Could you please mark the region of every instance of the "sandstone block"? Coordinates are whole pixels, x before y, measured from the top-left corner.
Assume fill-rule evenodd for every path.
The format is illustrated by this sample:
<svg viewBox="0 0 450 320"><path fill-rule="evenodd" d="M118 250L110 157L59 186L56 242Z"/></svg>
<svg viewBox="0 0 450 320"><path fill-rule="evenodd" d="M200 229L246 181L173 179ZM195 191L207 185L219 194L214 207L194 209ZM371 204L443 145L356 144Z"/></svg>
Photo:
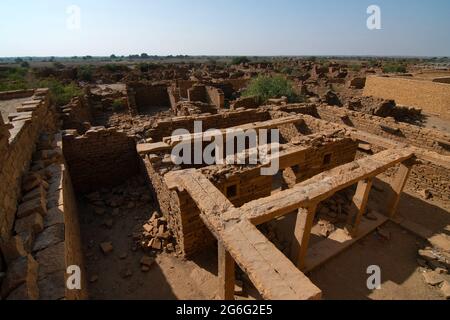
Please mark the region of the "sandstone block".
<svg viewBox="0 0 450 320"><path fill-rule="evenodd" d="M20 257L26 256L27 252L25 251L24 246L22 239L18 236L15 236L8 240L3 241L2 240L0 244L1 252L2 252L6 262L8 264Z"/></svg>
<svg viewBox="0 0 450 320"><path fill-rule="evenodd" d="M17 213L17 217L20 219L28 216L34 213L38 213L42 215L43 216L45 216L47 212L46 202L45 200L40 198L35 198L37 199L30 200L19 205Z"/></svg>
<svg viewBox="0 0 450 320"><path fill-rule="evenodd" d="M39 264L39 268L38 279L40 280L52 273L60 271L61 272L65 272L65 246L64 242L59 242L61 243L56 244L38 252L36 255L36 259Z"/></svg>
<svg viewBox="0 0 450 320"><path fill-rule="evenodd" d="M57 224L47 228L37 236L33 248L33 252L39 251L63 241L64 241L65 237L65 229L63 224Z"/></svg>
<svg viewBox="0 0 450 320"><path fill-rule="evenodd" d="M31 231L35 234L39 233L40 232L44 229L44 224L42 216L38 213L34 213L26 217L16 220L15 225L15 231L19 234L26 231Z"/></svg>
<svg viewBox="0 0 450 320"><path fill-rule="evenodd" d="M2 285L1 292L2 290L2 296L5 297L9 295L14 289L18 288L21 284L28 283L30 286L33 282L36 283L37 279L38 268L38 264L31 255L26 255L28 256L21 257L15 260L9 265L7 273Z"/></svg>

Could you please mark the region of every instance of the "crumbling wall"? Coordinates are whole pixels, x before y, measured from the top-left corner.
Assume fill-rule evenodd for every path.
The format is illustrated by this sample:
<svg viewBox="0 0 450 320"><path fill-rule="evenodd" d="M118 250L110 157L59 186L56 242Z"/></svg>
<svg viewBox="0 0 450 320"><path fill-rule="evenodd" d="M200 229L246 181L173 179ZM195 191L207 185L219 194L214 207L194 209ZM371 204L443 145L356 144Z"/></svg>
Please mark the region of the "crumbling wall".
<svg viewBox="0 0 450 320"><path fill-rule="evenodd" d="M170 100L168 92L168 86L165 84L161 84L157 83L153 84L137 82L127 83L127 89L129 100L131 95L132 96L131 100L135 105L138 112L145 108L158 107L170 107Z"/></svg>
<svg viewBox="0 0 450 320"><path fill-rule="evenodd" d="M177 240L177 244L183 255L187 257L192 255L197 252L200 248L204 248L214 242L214 237L199 217L200 212L186 191L180 190L170 190L162 174L160 173L158 164L153 163L147 157L144 161L146 172L151 184L154 198L159 205L160 210L166 218L169 226Z"/></svg>
<svg viewBox="0 0 450 320"><path fill-rule="evenodd" d="M397 104L405 105L423 109L426 112L438 114L444 118L450 119L450 85L445 83L439 83L430 81L410 79L395 77L387 77L371 76L367 78L364 95L369 96L373 96L386 99L394 99Z"/></svg>
<svg viewBox="0 0 450 320"><path fill-rule="evenodd" d="M374 134L403 143L430 150L446 155L450 154L450 137L446 134L439 131L419 127L403 123L398 123L389 118L382 118L361 113L328 106L319 106L317 109L318 113L323 120L329 121L354 127L362 131ZM419 192L427 191L434 197L448 202L450 192L448 178L450 175L450 168L446 168L432 163L422 161L422 163L414 166L408 181L407 187L411 190ZM371 146L372 152L376 152L384 150L376 146Z"/></svg>
<svg viewBox="0 0 450 320"><path fill-rule="evenodd" d="M25 175L21 186L22 196L14 221L14 229L12 236L1 241L1 249L7 264L6 276L1 288L2 297L11 300L36 300L85 299L87 295L87 290L82 253L76 201L70 180L61 151L61 135L42 134L37 142L30 169ZM65 284L68 276L67 271L68 266L79 266L81 273L81 290L69 290Z"/></svg>
<svg viewBox="0 0 450 320"><path fill-rule="evenodd" d="M219 109L223 109L225 106L225 99L224 92L220 89L214 87L208 86L206 86L206 97L207 101L205 101L214 105Z"/></svg>
<svg viewBox="0 0 450 320"><path fill-rule="evenodd" d="M27 90L22 90L8 91L0 92L0 100L7 100L24 98L31 97L35 92L35 90L33 89L29 89Z"/></svg>
<svg viewBox="0 0 450 320"><path fill-rule="evenodd" d="M86 129L85 123L93 123L93 118L91 110L88 102L83 95L72 99L68 105L61 107L61 118L63 122L63 129L76 129L80 133L85 133Z"/></svg>
<svg viewBox="0 0 450 320"><path fill-rule="evenodd" d="M152 138L154 142L161 141L165 137L171 136L174 131L178 129L185 129L192 133L194 132L194 121L202 121L202 130L205 131L209 129L221 129L245 124L253 122L258 122L270 120L270 114L265 110L245 110L243 111L237 111L229 112L213 115L209 115L177 117L159 120L154 126L154 127L146 132L146 136Z"/></svg>
<svg viewBox="0 0 450 320"><path fill-rule="evenodd" d="M133 137L127 135L114 129L106 129L102 127L97 127L88 131L82 136L77 136L76 132L68 132L63 138L63 151L71 174L74 187L77 192L86 193L105 187L112 187L122 183L139 172L139 168L135 142Z"/></svg>
<svg viewBox="0 0 450 320"><path fill-rule="evenodd" d="M338 108L330 106L322 105L316 108L321 119L353 127L360 130L414 146L435 151L442 154L450 155L450 136L440 131L424 128L404 123L398 122L391 118L383 118L358 112L346 110L342 108Z"/></svg>
<svg viewBox="0 0 450 320"><path fill-rule="evenodd" d="M28 169L35 146L35 142L40 133L45 129L51 131L55 129L55 113L50 101L48 89L40 89L33 91L33 95L30 99L35 104L27 104L23 112L18 110L17 115L11 119L11 124L4 124L2 119L0 119L0 204L1 209L0 213L0 234L1 238L8 238L11 233L18 201L21 193L21 179L23 175ZM27 90L26 95L30 94Z"/></svg>

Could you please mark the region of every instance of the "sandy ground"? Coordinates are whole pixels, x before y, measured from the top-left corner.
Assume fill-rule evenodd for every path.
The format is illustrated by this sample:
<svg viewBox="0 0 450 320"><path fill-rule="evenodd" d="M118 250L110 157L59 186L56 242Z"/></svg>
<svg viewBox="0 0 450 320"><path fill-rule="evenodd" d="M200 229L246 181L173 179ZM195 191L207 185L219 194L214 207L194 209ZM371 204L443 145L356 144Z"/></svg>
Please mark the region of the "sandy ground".
<svg viewBox="0 0 450 320"><path fill-rule="evenodd" d="M435 115L429 114L425 114L425 120L423 124L424 128L434 129L442 131L445 133L450 134L450 120L443 119L440 117Z"/></svg>
<svg viewBox="0 0 450 320"><path fill-rule="evenodd" d="M140 261L144 253L134 248L131 234L149 218L154 209L146 208L125 210L120 216L114 217L114 224L111 230L102 225L107 216L96 216L84 202L80 199L79 206L82 238L87 269L88 279L95 276L99 279L89 284L90 299L217 299L217 256L215 248L207 249L189 261L172 254L162 254L156 257L156 262L148 273L141 272ZM417 264L417 251L425 246L425 241L406 231L391 222L382 227L391 235L389 241L379 236L377 232L372 233L362 240L308 275L315 284L323 290L324 299L390 299L406 299L410 300L425 299L443 299L438 288L426 284L421 273L425 271ZM412 194L405 193L402 197L399 208L400 215L405 216L416 222L423 223L428 228L437 232L450 225L450 213L430 201L425 201ZM382 290L368 290L366 285L367 277L367 266L377 265L381 267ZM385 204L383 191L372 190L368 206L373 210L379 210ZM111 241L114 247L113 253L106 255L101 252L99 244L106 241ZM251 299L259 297L249 281L244 281L245 292L250 293L250 297L243 297L237 299ZM282 224L286 234L294 226L288 217ZM379 188L383 186L383 182L376 182ZM119 258L124 254L128 256L124 259ZM316 242L313 237L311 244ZM128 272L129 276L123 276Z"/></svg>

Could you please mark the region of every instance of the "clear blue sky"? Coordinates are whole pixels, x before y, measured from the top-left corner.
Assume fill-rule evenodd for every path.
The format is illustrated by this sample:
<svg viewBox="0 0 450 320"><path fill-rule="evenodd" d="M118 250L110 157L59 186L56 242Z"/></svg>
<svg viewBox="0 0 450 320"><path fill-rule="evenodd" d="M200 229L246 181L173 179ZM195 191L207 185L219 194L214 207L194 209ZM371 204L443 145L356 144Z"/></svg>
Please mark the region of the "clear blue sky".
<svg viewBox="0 0 450 320"><path fill-rule="evenodd" d="M450 0L280 0L90 0L0 0L0 56L40 56L123 55L143 53L163 55L173 54L204 55L375 55L450 56ZM382 30L369 31L366 26L367 15L366 10L370 4L380 5L382 15ZM71 5L78 5L81 10L81 30L69 30L66 26L68 15L65 10Z"/></svg>

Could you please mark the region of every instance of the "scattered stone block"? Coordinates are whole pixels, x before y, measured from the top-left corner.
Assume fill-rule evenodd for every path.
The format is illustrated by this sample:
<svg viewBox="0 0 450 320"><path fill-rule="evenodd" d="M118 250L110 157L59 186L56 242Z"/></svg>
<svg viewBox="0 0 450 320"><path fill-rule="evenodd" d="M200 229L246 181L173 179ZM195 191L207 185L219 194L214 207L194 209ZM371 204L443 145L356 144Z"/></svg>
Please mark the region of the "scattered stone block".
<svg viewBox="0 0 450 320"><path fill-rule="evenodd" d="M100 244L100 247L101 249L104 254L108 254L112 252L113 250L113 246L111 242L104 242Z"/></svg>
<svg viewBox="0 0 450 320"><path fill-rule="evenodd" d="M420 257L427 261L430 261L437 260L437 258L431 250L419 250L418 252Z"/></svg>
<svg viewBox="0 0 450 320"><path fill-rule="evenodd" d="M426 283L430 285L434 286L438 285L444 281L444 279L441 274L438 273L434 271L429 271L431 272L427 272L423 273L423 276Z"/></svg>
<svg viewBox="0 0 450 320"><path fill-rule="evenodd" d="M154 258L147 256L143 256L141 260L140 259L140 264L143 266L151 267L154 264L155 260Z"/></svg>
<svg viewBox="0 0 450 320"><path fill-rule="evenodd" d="M440 289L440 290L442 294L445 298L445 299L450 300L450 285L448 281L444 281L444 282L441 288Z"/></svg>

